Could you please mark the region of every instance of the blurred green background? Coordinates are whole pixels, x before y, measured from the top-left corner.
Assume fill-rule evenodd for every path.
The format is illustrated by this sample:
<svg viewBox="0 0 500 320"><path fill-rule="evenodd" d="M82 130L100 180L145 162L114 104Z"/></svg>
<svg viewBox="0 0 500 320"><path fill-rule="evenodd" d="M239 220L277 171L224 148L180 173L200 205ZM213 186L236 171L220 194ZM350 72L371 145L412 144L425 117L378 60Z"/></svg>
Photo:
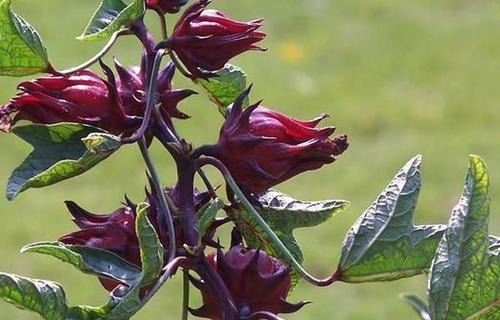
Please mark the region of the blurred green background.
<svg viewBox="0 0 500 320"><path fill-rule="evenodd" d="M384 187L406 160L420 152L424 157L423 187L416 215L416 223L445 223L461 192L469 153L475 153L484 157L491 168L493 211L490 233L500 234L500 168L500 4L490 0L423 0L410 2L397 0L286 0L268 1L246 0L217 0L211 5L225 11L229 16L243 20L263 16L266 20L264 30L269 34L263 45L270 50L265 53L248 53L233 61L247 71L250 81L254 83L253 99L265 98L264 104L300 118L310 118L327 111L332 117L325 122L338 126L338 132L350 134L351 149L336 163L319 171L304 174L280 186L280 190L302 199L342 198L352 201L352 208L317 229L302 229L296 234L303 243L307 268L317 275L327 275L336 268L342 240L348 228ZM106 293L92 277L79 274L75 269L45 256L22 255L17 251L25 244L42 240L52 240L75 229L64 206L62 200L71 199L94 212L109 212L118 207L125 193L138 202L143 198L144 168L136 148L129 146L84 176L42 190L38 189L21 194L13 203L0 198L0 270L57 281L63 284L72 304L100 304L106 301ZM286 319L416 319L414 312L397 297L401 293L425 294L426 278L422 276L396 282L355 285L337 284L327 288L315 288L303 282L293 293L291 300L310 300L314 303ZM78 64L98 51L102 43L82 43L74 39L83 29L99 1L56 0L46 1L15 0L14 8L37 28L46 42L52 62L58 69ZM198 145L215 141L222 118L201 93L182 104L182 109L193 116L191 121L177 122L180 132ZM149 305L136 316L137 320L178 319L180 314L181 284L177 279L168 283ZM6 182L11 171L30 152L30 147L12 135L0 135L0 181ZM137 40L129 38L121 40L112 53L126 64L138 64L140 53ZM160 167L164 183L174 184L172 163L155 145L154 154ZM0 319L37 319L37 317L0 302ZM0 101L5 101L15 93L16 79L0 78ZM193 85L178 77L177 87ZM148 20L157 31L157 20L152 16ZM200 300L194 293L191 305L197 306Z"/></svg>

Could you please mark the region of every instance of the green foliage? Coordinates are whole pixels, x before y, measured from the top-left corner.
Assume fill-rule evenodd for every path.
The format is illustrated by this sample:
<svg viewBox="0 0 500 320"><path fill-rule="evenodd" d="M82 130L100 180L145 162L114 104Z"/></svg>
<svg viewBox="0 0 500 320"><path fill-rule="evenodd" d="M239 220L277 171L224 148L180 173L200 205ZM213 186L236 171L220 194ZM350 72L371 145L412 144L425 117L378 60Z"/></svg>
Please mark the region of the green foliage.
<svg viewBox="0 0 500 320"><path fill-rule="evenodd" d="M64 320L67 308L65 294L61 286L56 283L44 280L37 280L4 273L0 273L0 298L13 305L21 309L32 311L37 313L47 320Z"/></svg>
<svg viewBox="0 0 500 320"><path fill-rule="evenodd" d="M12 200L21 192L29 188L37 188L44 187L81 174L87 171L108 157L120 147L119 138L108 134L102 133L100 129L88 125L69 123L61 123L52 125L38 124L31 124L23 126L18 126L13 129L14 133L34 147L33 152L14 170L9 179L7 189L7 199Z"/></svg>
<svg viewBox="0 0 500 320"><path fill-rule="evenodd" d="M490 246L496 249L496 244L491 245L488 233L488 222L490 211L489 182L488 173L485 163L478 156L471 156L469 170L467 175L463 194L459 202L453 210L447 229L440 243L433 261L429 278L429 308L432 320L450 320L473 319L490 320L497 319L500 315L500 256L498 250L490 251Z"/></svg>
<svg viewBox="0 0 500 320"><path fill-rule="evenodd" d="M11 7L11 0L2 0L0 3L0 75L13 76L23 76L46 71L49 65L46 47L35 29L30 25L21 17L14 12Z"/></svg>
<svg viewBox="0 0 500 320"><path fill-rule="evenodd" d="M78 306L68 309L66 315L65 320L107 320L108 306L100 307Z"/></svg>
<svg viewBox="0 0 500 320"><path fill-rule="evenodd" d="M122 0L102 0L101 4L90 21L86 29L82 35L77 38L80 40L88 41L97 40L102 40L110 37L115 32L129 25L143 15L145 11L145 1L141 0L133 0L128 6Z"/></svg>
<svg viewBox="0 0 500 320"><path fill-rule="evenodd" d="M163 263L163 248L154 228L147 218L148 203L142 203L137 206L136 231L138 237L141 256L142 270L119 257L113 253L105 250L79 246L67 245L55 242L35 243L24 247L21 252L35 252L53 256L76 267L83 272L115 280L123 283L128 287L124 287L125 292L118 296L112 293L110 301L106 306L101 307L79 306L67 308L64 291L59 285L48 281L36 280L0 273L0 298L19 307L39 313L45 320L123 320L128 319L140 309L142 305L139 295L141 288L154 282L159 276Z"/></svg>
<svg viewBox="0 0 500 320"><path fill-rule="evenodd" d="M343 244L342 253L339 265L339 280L347 282L361 282L394 280L423 273L430 267L433 255L446 227L442 225L428 225L414 226L413 217L421 185L421 157L417 156L410 160L396 175L386 188L357 221L347 234Z"/></svg>
<svg viewBox="0 0 500 320"><path fill-rule="evenodd" d="M157 279L163 264L163 259L164 249L153 226L148 219L147 216L149 205L146 203L142 203L137 206L136 229L136 233L138 237L140 249L142 270L142 278L140 282L142 286L148 285Z"/></svg>
<svg viewBox="0 0 500 320"><path fill-rule="evenodd" d="M197 231L201 238L205 234L215 219L217 214L220 210L224 208L224 202L218 198L212 200L206 204L196 213L195 220L194 224Z"/></svg>
<svg viewBox="0 0 500 320"><path fill-rule="evenodd" d="M294 236L293 231L299 228L316 226L325 222L330 218L344 210L349 206L349 202L342 200L306 201L302 201L294 199L287 195L275 190L269 190L257 199L262 207L256 209L259 213L299 263L303 263L303 255L301 249ZM290 264L279 248L267 235L259 226L252 214L242 208L234 216L236 225L244 237L250 247L257 248L262 248L267 252L285 262L292 268L292 281L294 285L298 282L299 276L297 272Z"/></svg>
<svg viewBox="0 0 500 320"><path fill-rule="evenodd" d="M234 101L247 86L247 74L240 68L234 65L226 64L224 68L216 72L216 75L207 79L196 79L195 82L206 90L210 98L218 107L220 112L224 115L228 106L234 102ZM244 105L248 106L248 99L245 99Z"/></svg>
<svg viewBox="0 0 500 320"><path fill-rule="evenodd" d="M147 218L147 211L149 204L142 203L137 206L136 231L139 241L141 256L142 271L141 275L129 289L123 297L113 297L118 302L109 313L107 320L123 320L128 319L134 315L141 307L141 303L139 295L141 288L154 282L160 273L163 263L163 248L159 240L155 230Z"/></svg>
<svg viewBox="0 0 500 320"><path fill-rule="evenodd" d="M71 245L66 245L59 242L41 242L28 245L22 248L20 252L26 252L39 253L49 255L74 266L82 272L112 279L129 284L133 283L140 277L141 270L112 252L103 249Z"/></svg>

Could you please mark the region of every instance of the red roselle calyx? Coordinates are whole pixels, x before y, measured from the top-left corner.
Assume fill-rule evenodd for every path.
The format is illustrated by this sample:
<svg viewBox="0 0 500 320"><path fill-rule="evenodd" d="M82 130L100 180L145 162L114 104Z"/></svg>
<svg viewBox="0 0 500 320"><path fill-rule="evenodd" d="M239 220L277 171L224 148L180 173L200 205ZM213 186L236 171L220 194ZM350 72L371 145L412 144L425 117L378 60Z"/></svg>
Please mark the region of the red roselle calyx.
<svg viewBox="0 0 500 320"><path fill-rule="evenodd" d="M251 319L253 314L260 312L275 314L296 312L306 304L305 302L294 304L287 302L286 298L290 288L290 275L286 266L274 257L267 255L264 251L244 248L240 245L234 245L225 255L220 250L207 256L208 261L212 264L228 289L238 310L238 319ZM192 278L192 282L202 293L203 305L199 308L190 311L195 316L217 320L222 319L222 310L216 295L212 291L205 281Z"/></svg>
<svg viewBox="0 0 500 320"><path fill-rule="evenodd" d="M52 124L63 122L72 122L86 124L101 128L117 135L130 135L140 126L145 108L145 99L144 94L146 86L143 68L125 68L116 62L116 68L118 72L117 80L110 69L102 65L108 77L106 81L90 70L83 70L70 75L55 75L36 78L30 81L22 82L17 88L21 91L6 104L0 106L0 130L8 132L15 123L20 120L27 120L35 123ZM188 116L177 109L177 104L183 99L194 93L190 90L176 90L172 88L171 82L174 71L174 66L170 64L160 72L158 79L158 87L162 113L164 117L188 118Z"/></svg>
<svg viewBox="0 0 500 320"><path fill-rule="evenodd" d="M129 262L140 267L141 263L139 244L135 229L136 209L136 205L127 199L126 204L109 215L99 215L91 213L82 208L75 203L71 201L66 202L67 207L73 217L73 221L81 230L63 236L58 240L66 244L93 247L112 251ZM165 219L159 210L158 201L156 195L148 193L147 200L150 206L148 209L148 218L154 227L165 250L164 255L168 256L168 234ZM195 191L194 197L197 210L206 203L209 199L208 193L200 193ZM106 279L100 279L102 284L108 291L112 291L120 283ZM176 206L179 196L176 188L168 188L164 191L171 198ZM177 225L175 225L176 239L176 247L181 247L183 243L182 229Z"/></svg>
<svg viewBox="0 0 500 320"><path fill-rule="evenodd" d="M221 129L219 140L217 144L200 148L204 154L216 157L226 165L240 187L247 193L260 193L304 171L317 169L333 161L348 148L347 135L341 135L330 138L334 131L334 127L315 128L326 115L321 116L311 121L302 121L291 118L283 114L261 106L257 103L243 110L242 103L249 93L249 89L240 95L230 108L227 118Z"/></svg>
<svg viewBox="0 0 500 320"><path fill-rule="evenodd" d="M147 7L151 9L157 9L161 12L165 14L166 13L175 13L179 11L181 7L185 5L188 1L189 0L147 0L146 3Z"/></svg>
<svg viewBox="0 0 500 320"><path fill-rule="evenodd" d="M128 113L136 115L143 115L146 102L145 92L146 90L146 81L147 57L143 55L143 59L141 68L137 67L127 68L115 61L115 66L118 72L117 86L119 94ZM175 67L173 63L169 62L164 69L160 70L158 75L157 88L159 96L160 110L164 118L171 118L186 119L190 117L177 108L178 103L184 99L196 93L197 92L187 89L174 89L172 86L172 81L175 71Z"/></svg>
<svg viewBox="0 0 500 320"><path fill-rule="evenodd" d="M230 59L239 54L249 50L264 50L254 44L265 37L264 33L256 30L262 25L263 20L259 19L247 22L242 22L231 19L219 11L205 9L210 2L206 0L202 0L195 3L186 10L175 26L172 36L167 40L166 45L173 50L186 67L194 77L202 77L205 75L203 71L215 71L221 69Z"/></svg>

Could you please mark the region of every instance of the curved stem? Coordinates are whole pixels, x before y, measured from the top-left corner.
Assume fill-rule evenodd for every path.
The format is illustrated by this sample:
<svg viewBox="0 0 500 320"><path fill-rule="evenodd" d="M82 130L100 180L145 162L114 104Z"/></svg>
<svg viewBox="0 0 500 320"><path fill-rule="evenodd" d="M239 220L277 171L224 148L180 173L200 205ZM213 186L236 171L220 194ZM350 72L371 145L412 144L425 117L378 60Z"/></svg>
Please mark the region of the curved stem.
<svg viewBox="0 0 500 320"><path fill-rule="evenodd" d="M214 199L218 197L217 196L215 189L212 185L206 174L202 168L197 168L196 170L199 175L202 179L207 189L210 194Z"/></svg>
<svg viewBox="0 0 500 320"><path fill-rule="evenodd" d="M156 86L157 80L162 58L164 54L164 50L161 49L156 52L155 58L153 64L152 70L149 77L149 83L147 92L146 97L146 104L145 113L141 125L137 131L131 136L126 138L122 138L121 141L123 143L132 143L137 141L143 137L150 124L151 117L153 112L156 101L156 93L157 89Z"/></svg>
<svg viewBox="0 0 500 320"><path fill-rule="evenodd" d="M160 129L164 134L167 138L169 142L173 142L178 143L180 142L180 139L173 129L168 125L167 124L164 119L158 106L155 111Z"/></svg>
<svg viewBox="0 0 500 320"><path fill-rule="evenodd" d="M165 218L166 223L167 227L169 247L169 251L168 264L175 258L176 252L176 240L173 219L166 197L165 192L163 191L157 171L153 163L146 145L145 139L143 137L138 143L153 183L156 193L159 197L159 202L160 208Z"/></svg>
<svg viewBox="0 0 500 320"><path fill-rule="evenodd" d="M176 273L177 270L181 265L189 263L189 259L185 257L177 257L165 266L162 271L163 272L157 283L147 293L140 302L143 307L156 293L161 287L172 275Z"/></svg>
<svg viewBox="0 0 500 320"><path fill-rule="evenodd" d="M182 315L181 319L183 320L187 320L188 319L189 301L189 294L190 296L189 289L190 291L189 284L189 270L185 269L183 271L183 298Z"/></svg>
<svg viewBox="0 0 500 320"><path fill-rule="evenodd" d="M177 69L186 77L190 79L193 79L193 75L192 75L186 70L185 70L183 66L176 56L174 52L171 49L168 53L172 61Z"/></svg>
<svg viewBox="0 0 500 320"><path fill-rule="evenodd" d="M155 48L157 44L154 38L144 23L143 18L141 18L137 20L130 26L130 29L136 36L141 42L143 44L144 48L148 54L154 54L155 50Z"/></svg>
<svg viewBox="0 0 500 320"><path fill-rule="evenodd" d="M68 75L85 69L93 65L107 53L112 48L119 36L130 34L130 30L124 29L113 33L111 37L102 49L94 56L85 62L75 67L67 69L60 71L54 69L50 70L56 75Z"/></svg>
<svg viewBox="0 0 500 320"><path fill-rule="evenodd" d="M157 14L160 21L163 40L165 40L168 38L168 34L167 23L165 15L162 13L161 9L157 6L156 5L153 9Z"/></svg>
<svg viewBox="0 0 500 320"><path fill-rule="evenodd" d="M284 255L288 263L290 263L299 273L305 280L314 285L322 287L330 285L338 279L338 273L336 272L329 277L324 279L318 279L308 273L293 256L288 249L260 215L241 190L225 165L217 159L212 157L203 157L198 160L198 164L200 167L209 164L217 168L221 172L229 186L234 192L242 204L255 219L255 220L267 235L278 248L280 252Z"/></svg>

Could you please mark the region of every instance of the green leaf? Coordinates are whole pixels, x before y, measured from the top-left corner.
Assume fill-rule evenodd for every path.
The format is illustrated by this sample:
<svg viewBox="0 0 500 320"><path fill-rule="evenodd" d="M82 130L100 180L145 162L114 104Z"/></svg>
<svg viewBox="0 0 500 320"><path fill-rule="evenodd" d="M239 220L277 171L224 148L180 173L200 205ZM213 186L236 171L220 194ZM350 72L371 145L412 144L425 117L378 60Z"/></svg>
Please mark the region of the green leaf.
<svg viewBox="0 0 500 320"><path fill-rule="evenodd" d="M138 236L141 255L142 271L141 276L129 290L124 297L118 299L119 301L109 314L108 320L121 320L128 319L136 313L141 307L141 303L139 295L141 288L155 282L159 275L163 264L163 248L154 228L147 218L147 213L149 205L146 203L142 203L137 206L136 228L136 232Z"/></svg>
<svg viewBox="0 0 500 320"><path fill-rule="evenodd" d="M357 262L346 269L339 268L340 271L339 280L344 282L355 283L381 281L390 281L421 274L426 272L430 267L433 255L446 228L446 225L419 225L413 227L412 231L401 235L400 239L385 241L378 238L375 242Z"/></svg>
<svg viewBox="0 0 500 320"><path fill-rule="evenodd" d="M225 116L226 108L247 88L247 75L243 70L236 66L227 63L224 68L216 72L216 76L205 79L196 79L195 82L196 83L206 90L210 98L218 107L220 112ZM246 99L243 106L248 106L248 99Z"/></svg>
<svg viewBox="0 0 500 320"><path fill-rule="evenodd" d="M65 320L107 320L108 316L109 306L100 307L80 306L69 308L66 314Z"/></svg>
<svg viewBox="0 0 500 320"><path fill-rule="evenodd" d="M489 180L486 166L482 159L477 156L471 156L469 169L466 179L464 190L461 198L453 210L447 229L439 245L433 261L429 278L429 307L432 320L492 319L499 319L500 313L500 256L495 243L491 243L492 238L488 234L488 222L490 211ZM495 251L490 251L490 247L494 247Z"/></svg>
<svg viewBox="0 0 500 320"><path fill-rule="evenodd" d="M100 6L94 14L83 34L76 39L87 41L94 40L101 40L109 38L113 33L129 25L143 15L145 11L145 0L133 0L128 6L122 0L103 0Z"/></svg>
<svg viewBox="0 0 500 320"><path fill-rule="evenodd" d="M21 249L21 252L39 253L49 255L74 266L82 272L112 279L129 284L134 283L141 275L141 269L130 263L112 252L101 249L88 247L71 245L66 245L59 242L42 242L38 243L30 244Z"/></svg>
<svg viewBox="0 0 500 320"><path fill-rule="evenodd" d="M23 76L37 73L47 71L49 65L46 47L35 29L30 25L21 17L14 12L11 7L11 0L2 0L0 3L0 75L13 76Z"/></svg>
<svg viewBox="0 0 500 320"><path fill-rule="evenodd" d="M218 212L219 211L224 208L224 203L218 197L203 206L196 214L194 224L197 231L201 238L206 233L212 223L215 219Z"/></svg>
<svg viewBox="0 0 500 320"><path fill-rule="evenodd" d="M19 308L37 313L47 320L64 320L67 308L65 294L61 286L56 283L44 280L31 279L10 274L0 273L0 298L13 305Z"/></svg>
<svg viewBox="0 0 500 320"><path fill-rule="evenodd" d="M7 199L12 200L21 192L29 188L39 188L54 184L60 181L77 176L87 171L108 157L120 147L119 138L102 132L97 128L81 124L71 123L61 123L52 125L38 124L33 124L15 127L13 132L34 147L33 152L14 170L9 179L7 189Z"/></svg>
<svg viewBox="0 0 500 320"><path fill-rule="evenodd" d="M147 218L147 214L149 206L147 203L142 203L137 206L136 232L138 236L140 249L142 266L142 273L141 286L149 285L157 279L160 273L163 263L163 257L164 249L153 226Z"/></svg>
<svg viewBox="0 0 500 320"><path fill-rule="evenodd" d="M405 295L401 297L417 312L417 313L422 320L431 320L426 303L421 300L421 299L414 295Z"/></svg>
<svg viewBox="0 0 500 320"><path fill-rule="evenodd" d="M288 249L299 263L303 263L303 255L299 245L293 235L293 231L299 228L316 226L327 221L328 219L344 210L349 206L349 202L342 200L306 201L296 200L287 195L275 190L269 190L257 199L263 207L257 209L259 213ZM256 248L262 248L267 252L285 262L292 267L287 258L281 254L279 249L267 235L258 225L254 217L242 208L233 217L238 228L243 235L249 246ZM297 270L291 269L293 286L297 283L299 278Z"/></svg>
<svg viewBox="0 0 500 320"><path fill-rule="evenodd" d="M426 271L430 266L434 252L444 231L445 227L439 225L415 226L412 221L421 185L420 169L421 163L421 156L416 156L407 163L397 174L387 187L349 230L344 240L338 272L340 281L351 282L383 281L394 280L419 274Z"/></svg>

